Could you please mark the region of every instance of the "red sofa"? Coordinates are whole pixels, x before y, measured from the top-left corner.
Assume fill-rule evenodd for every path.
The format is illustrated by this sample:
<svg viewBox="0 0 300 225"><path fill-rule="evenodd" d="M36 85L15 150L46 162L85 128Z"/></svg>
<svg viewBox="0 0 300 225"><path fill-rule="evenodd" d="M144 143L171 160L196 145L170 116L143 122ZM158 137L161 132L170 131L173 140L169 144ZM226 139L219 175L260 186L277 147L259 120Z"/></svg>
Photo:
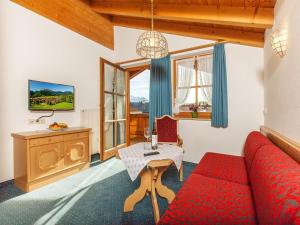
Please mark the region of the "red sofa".
<svg viewBox="0 0 300 225"><path fill-rule="evenodd" d="M300 225L300 165L277 147L268 139L257 131L250 133L247 138L244 149L244 157L235 156L215 153L206 153L178 193L175 198L159 221L159 225L193 224L202 225L245 225L249 224L272 225Z"/></svg>

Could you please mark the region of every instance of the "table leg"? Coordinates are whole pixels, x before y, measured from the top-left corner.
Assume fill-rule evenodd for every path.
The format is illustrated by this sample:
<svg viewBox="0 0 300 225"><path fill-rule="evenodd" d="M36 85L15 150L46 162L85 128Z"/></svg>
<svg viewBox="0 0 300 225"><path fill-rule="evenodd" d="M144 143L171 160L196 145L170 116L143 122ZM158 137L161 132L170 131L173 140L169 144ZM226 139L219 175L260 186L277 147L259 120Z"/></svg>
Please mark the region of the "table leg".
<svg viewBox="0 0 300 225"><path fill-rule="evenodd" d="M179 173L181 174L179 176L180 178L181 183L183 180L183 164L182 162L180 169Z"/></svg>
<svg viewBox="0 0 300 225"><path fill-rule="evenodd" d="M134 211L133 210L134 208L137 203L143 199L147 192L147 191L151 191L151 171L147 169L145 169L140 173L141 181L139 188L134 191L134 193L129 196L125 201L124 208L124 212Z"/></svg>
<svg viewBox="0 0 300 225"><path fill-rule="evenodd" d="M155 222L155 224L157 224L160 218L159 208L158 206L156 194L155 188L156 184L156 181L158 177L158 170L159 169L156 168L152 169L152 173L151 190L151 197L153 209L154 218Z"/></svg>
<svg viewBox="0 0 300 225"><path fill-rule="evenodd" d="M129 196L125 201L124 208L124 212L133 211L135 205L145 197L146 193L150 192L153 209L154 218L156 225L160 218L159 208L158 206L156 192L162 197L166 198L169 204L171 203L175 197L175 193L170 189L161 183L161 179L162 175L167 169L172 162L168 162L163 164L150 164L148 168L144 169L140 174L141 179L141 183L138 189L135 190L134 193Z"/></svg>
<svg viewBox="0 0 300 225"><path fill-rule="evenodd" d="M155 187L158 194L162 197L166 198L169 204L172 202L175 197L175 193L170 189L166 186L162 184L161 179L161 178L163 174L167 169L169 167L160 167L159 170L155 184Z"/></svg>

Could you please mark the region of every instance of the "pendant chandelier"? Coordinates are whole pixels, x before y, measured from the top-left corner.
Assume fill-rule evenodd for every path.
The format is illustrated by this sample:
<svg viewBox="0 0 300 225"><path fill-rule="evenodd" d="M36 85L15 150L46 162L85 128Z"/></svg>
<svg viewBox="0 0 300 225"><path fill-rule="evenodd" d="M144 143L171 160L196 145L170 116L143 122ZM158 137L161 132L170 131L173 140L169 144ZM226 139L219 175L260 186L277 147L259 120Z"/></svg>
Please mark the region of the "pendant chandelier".
<svg viewBox="0 0 300 225"><path fill-rule="evenodd" d="M140 56L145 58L154 59L160 58L164 57L168 55L168 44L166 39L160 32L154 31L153 6L153 0L151 0L151 31L147 31L143 33L142 33L137 42L136 49L136 53Z"/></svg>

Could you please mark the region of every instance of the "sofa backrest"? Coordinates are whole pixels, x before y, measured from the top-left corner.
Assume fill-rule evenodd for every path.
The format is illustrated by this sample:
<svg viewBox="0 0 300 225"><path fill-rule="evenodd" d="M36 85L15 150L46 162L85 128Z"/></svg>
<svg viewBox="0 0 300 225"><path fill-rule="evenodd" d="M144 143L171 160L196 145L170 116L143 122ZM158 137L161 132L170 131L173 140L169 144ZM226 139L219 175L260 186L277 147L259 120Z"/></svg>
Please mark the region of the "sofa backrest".
<svg viewBox="0 0 300 225"><path fill-rule="evenodd" d="M273 143L266 137L259 132L257 131L252 131L247 137L244 147L244 152L245 160L247 168L248 173L250 172L251 166L256 153L258 149L265 145L273 145Z"/></svg>
<svg viewBox="0 0 300 225"><path fill-rule="evenodd" d="M257 218L260 225L270 225L274 224L279 225L287 225L285 224L294 225L299 223L300 217L300 165L281 150L274 145L265 145L256 152L254 160L253 160L249 176L255 204Z"/></svg>

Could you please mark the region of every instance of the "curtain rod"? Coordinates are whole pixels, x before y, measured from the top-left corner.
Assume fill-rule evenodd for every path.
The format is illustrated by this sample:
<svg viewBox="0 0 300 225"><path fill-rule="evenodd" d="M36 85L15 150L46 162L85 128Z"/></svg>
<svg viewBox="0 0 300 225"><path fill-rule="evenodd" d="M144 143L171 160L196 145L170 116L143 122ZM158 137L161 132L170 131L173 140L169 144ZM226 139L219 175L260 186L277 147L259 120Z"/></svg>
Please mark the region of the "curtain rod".
<svg viewBox="0 0 300 225"><path fill-rule="evenodd" d="M214 46L218 44L222 44L229 43L226 41L220 41L216 42L208 44L197 46L189 48L187 48L179 50L169 52L170 55L172 55L181 53L190 51L197 50ZM137 58L139 59L135 59L124 61L118 62L115 64L120 65L131 63L140 61L147 60L147 58Z"/></svg>

